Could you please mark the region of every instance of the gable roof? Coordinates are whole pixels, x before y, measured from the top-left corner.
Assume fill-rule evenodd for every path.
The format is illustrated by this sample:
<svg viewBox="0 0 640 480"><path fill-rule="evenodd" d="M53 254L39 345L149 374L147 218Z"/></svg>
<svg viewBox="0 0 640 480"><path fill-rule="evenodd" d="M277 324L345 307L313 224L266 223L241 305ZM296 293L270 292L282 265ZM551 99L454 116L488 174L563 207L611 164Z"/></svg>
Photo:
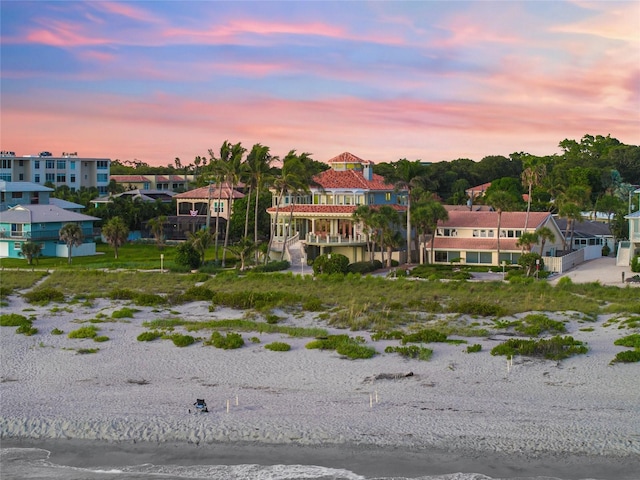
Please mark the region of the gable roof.
<svg viewBox="0 0 640 480"><path fill-rule="evenodd" d="M370 161L362 159L354 155L349 152L344 152L326 161L330 165L334 163L359 163L363 165L371 165L374 163Z"/></svg>
<svg viewBox="0 0 640 480"><path fill-rule="evenodd" d="M588 237L601 236L613 236L607 223L594 221L583 221L581 222L575 222L573 228L575 237L584 236ZM557 224L561 231L565 231L567 226L567 219L560 217L554 217Z"/></svg>
<svg viewBox="0 0 640 480"><path fill-rule="evenodd" d="M54 189L37 183L29 182L23 182L19 181L17 182L0 180L0 191L5 192L53 192Z"/></svg>
<svg viewBox="0 0 640 480"><path fill-rule="evenodd" d="M439 222L437 226L443 226L451 228L496 228L498 221L498 212L488 211L450 211L448 220L443 222ZM503 212L501 219L501 229L524 229L527 212ZM544 225L553 216L548 212L530 212L527 227L527 229L536 229Z"/></svg>
<svg viewBox="0 0 640 480"><path fill-rule="evenodd" d="M50 198L49 201L49 205L53 205L64 209L84 209L85 207L84 205L58 198Z"/></svg>
<svg viewBox="0 0 640 480"><path fill-rule="evenodd" d="M86 215L72 211L64 209L54 205L19 205L0 213L0 223L11 223L20 224L73 222L96 221L101 218Z"/></svg>
<svg viewBox="0 0 640 480"><path fill-rule="evenodd" d="M143 175L110 175L110 179L118 183L127 182L139 183L142 182L150 182L150 179Z"/></svg>

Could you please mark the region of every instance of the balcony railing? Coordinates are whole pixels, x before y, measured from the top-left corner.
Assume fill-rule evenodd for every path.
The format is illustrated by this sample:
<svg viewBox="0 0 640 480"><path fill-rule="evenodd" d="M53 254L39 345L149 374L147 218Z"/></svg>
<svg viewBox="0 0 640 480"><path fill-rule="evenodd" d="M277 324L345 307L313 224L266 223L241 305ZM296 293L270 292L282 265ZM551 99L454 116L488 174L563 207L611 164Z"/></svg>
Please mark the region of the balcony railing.
<svg viewBox="0 0 640 480"><path fill-rule="evenodd" d="M307 244L320 245L362 245L367 243L367 237L364 235L359 235L351 236L320 234L308 233L305 240Z"/></svg>
<svg viewBox="0 0 640 480"><path fill-rule="evenodd" d="M59 240L59 230L51 231L21 231L0 231L0 238L15 240L27 240L36 241L55 240ZM83 228L82 231L84 238L88 240L93 239L96 234L93 228Z"/></svg>

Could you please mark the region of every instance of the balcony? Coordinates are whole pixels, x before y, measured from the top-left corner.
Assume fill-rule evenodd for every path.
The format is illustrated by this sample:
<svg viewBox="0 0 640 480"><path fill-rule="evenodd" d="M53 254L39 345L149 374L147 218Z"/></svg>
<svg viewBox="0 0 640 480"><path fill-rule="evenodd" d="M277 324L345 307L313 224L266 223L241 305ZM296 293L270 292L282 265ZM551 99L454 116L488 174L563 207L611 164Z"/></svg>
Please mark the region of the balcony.
<svg viewBox="0 0 640 480"><path fill-rule="evenodd" d="M364 235L348 236L338 235L320 234L308 233L304 241L307 245L334 246L362 246L367 244L367 237Z"/></svg>

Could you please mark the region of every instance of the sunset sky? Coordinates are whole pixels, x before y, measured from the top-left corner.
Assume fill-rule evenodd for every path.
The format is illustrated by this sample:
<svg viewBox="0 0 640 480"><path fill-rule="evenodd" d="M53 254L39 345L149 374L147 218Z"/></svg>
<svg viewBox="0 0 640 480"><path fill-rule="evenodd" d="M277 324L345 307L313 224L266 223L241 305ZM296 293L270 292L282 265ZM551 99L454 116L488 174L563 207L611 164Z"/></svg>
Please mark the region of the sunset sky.
<svg viewBox="0 0 640 480"><path fill-rule="evenodd" d="M177 156L185 165L212 149L218 153L222 141L240 142L248 149L257 142L269 146L273 155L284 156L290 149L311 153L315 160L324 161L345 151L375 162L419 159L432 162L524 152L539 155L559 153L558 143L566 138L579 140L584 134L610 135L627 144L640 145L640 2L478 1L253 1L34 2L1 1L1 148L20 155L77 151L80 156L143 161L153 165L172 164Z"/></svg>

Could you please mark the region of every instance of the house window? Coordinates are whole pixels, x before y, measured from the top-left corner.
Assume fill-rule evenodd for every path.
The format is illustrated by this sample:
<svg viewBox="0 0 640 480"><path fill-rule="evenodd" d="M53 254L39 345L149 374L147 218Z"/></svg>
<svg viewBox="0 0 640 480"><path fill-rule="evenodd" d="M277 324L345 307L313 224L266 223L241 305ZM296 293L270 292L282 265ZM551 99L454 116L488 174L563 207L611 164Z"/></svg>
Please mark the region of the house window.
<svg viewBox="0 0 640 480"><path fill-rule="evenodd" d="M14 242L13 246L14 250L21 250L21 242Z"/></svg>
<svg viewBox="0 0 640 480"><path fill-rule="evenodd" d="M485 230L480 230L480 237L484 238L487 237L487 231Z"/></svg>
<svg viewBox="0 0 640 480"><path fill-rule="evenodd" d="M53 160L46 160L45 164L45 168L48 169L54 169L55 167L55 161Z"/></svg>
<svg viewBox="0 0 640 480"><path fill-rule="evenodd" d="M70 168L71 170L75 170L76 166L76 161L70 161Z"/></svg>
<svg viewBox="0 0 640 480"><path fill-rule="evenodd" d="M0 162L0 168L6 169L10 169L11 167L11 160L9 159L1 159Z"/></svg>
<svg viewBox="0 0 640 480"><path fill-rule="evenodd" d="M0 173L0 180L9 181L10 183L11 179L11 174L9 173Z"/></svg>
<svg viewBox="0 0 640 480"><path fill-rule="evenodd" d="M23 181L24 179L24 174L20 173L19 176L19 181Z"/></svg>
<svg viewBox="0 0 640 480"><path fill-rule="evenodd" d="M23 195L22 196L22 192L12 192L12 198L15 199L21 199Z"/></svg>
<svg viewBox="0 0 640 480"><path fill-rule="evenodd" d="M217 203L219 202L214 202L214 212L224 213L224 204L223 202Z"/></svg>
<svg viewBox="0 0 640 480"><path fill-rule="evenodd" d="M34 179L35 183L40 183L40 176L39 174L35 174Z"/></svg>
<svg viewBox="0 0 640 480"><path fill-rule="evenodd" d="M492 252L479 252L479 263L484 264L491 264L493 256L492 257Z"/></svg>
<svg viewBox="0 0 640 480"><path fill-rule="evenodd" d="M471 264L492 264L492 252L466 252L466 263Z"/></svg>
<svg viewBox="0 0 640 480"><path fill-rule="evenodd" d="M100 160L96 162L97 168L98 169L107 169L108 167L108 161Z"/></svg>
<svg viewBox="0 0 640 480"><path fill-rule="evenodd" d="M76 181L76 176L75 174L71 174L70 177L70 181L71 183L75 183Z"/></svg>
<svg viewBox="0 0 640 480"><path fill-rule="evenodd" d="M489 238L493 238L494 236L494 230L488 230L488 236Z"/></svg>
<svg viewBox="0 0 640 480"><path fill-rule="evenodd" d="M57 160L57 169L61 170L65 170L66 168L66 161L64 160Z"/></svg>
<svg viewBox="0 0 640 480"><path fill-rule="evenodd" d="M520 257L520 253L501 252L499 256L499 263L501 264L503 261L509 264L517 264Z"/></svg>
<svg viewBox="0 0 640 480"><path fill-rule="evenodd" d="M108 174L97 174L97 181L101 183L109 182L108 181Z"/></svg>
<svg viewBox="0 0 640 480"><path fill-rule="evenodd" d="M391 199L391 192L386 192L385 195L385 199L386 201L390 201Z"/></svg>
<svg viewBox="0 0 640 480"><path fill-rule="evenodd" d="M460 261L460 251L435 251L435 262L445 262Z"/></svg>
<svg viewBox="0 0 640 480"><path fill-rule="evenodd" d="M62 173L58 174L57 174L56 178L56 182L59 183L66 183L66 175Z"/></svg>

